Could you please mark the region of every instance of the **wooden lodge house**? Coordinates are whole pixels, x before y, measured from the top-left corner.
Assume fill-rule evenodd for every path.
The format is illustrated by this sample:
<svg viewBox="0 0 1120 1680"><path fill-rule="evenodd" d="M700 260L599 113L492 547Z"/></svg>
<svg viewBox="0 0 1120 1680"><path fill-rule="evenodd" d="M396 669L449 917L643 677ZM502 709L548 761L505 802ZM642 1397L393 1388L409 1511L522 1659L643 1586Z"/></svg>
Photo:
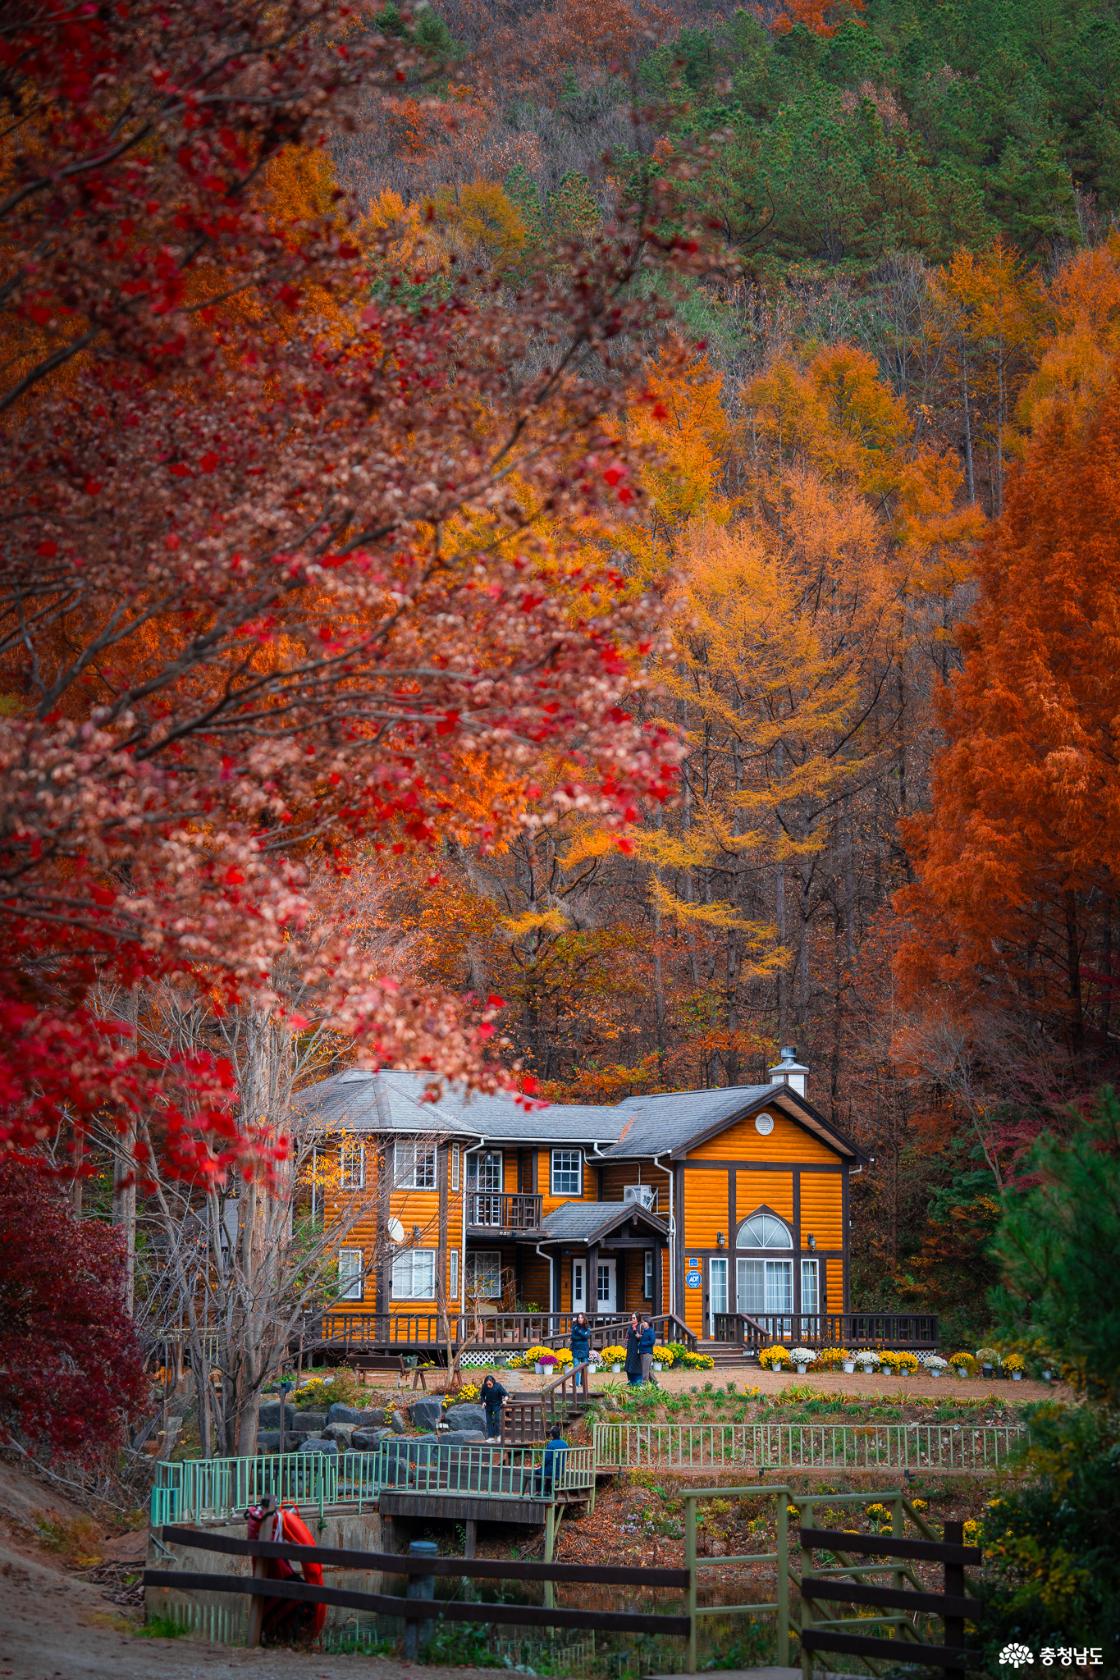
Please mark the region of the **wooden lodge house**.
<svg viewBox="0 0 1120 1680"><path fill-rule="evenodd" d="M339 1297L325 1312L313 1339L328 1345L417 1352L566 1341L573 1312L585 1311L594 1322L598 1346L615 1339L632 1310L651 1317L660 1339L735 1346L750 1354L769 1341L931 1346L937 1327L926 1315L852 1314L849 1298L849 1179L863 1167L860 1152L807 1098L807 1070L787 1048L766 1084L632 1097L612 1106L553 1104L524 1108L512 1100L447 1089L438 1101L425 1100L426 1076L399 1070L341 1072L306 1089L298 1100L302 1120L339 1159L323 1212L328 1228L342 1197L350 1209L338 1247Z"/></svg>

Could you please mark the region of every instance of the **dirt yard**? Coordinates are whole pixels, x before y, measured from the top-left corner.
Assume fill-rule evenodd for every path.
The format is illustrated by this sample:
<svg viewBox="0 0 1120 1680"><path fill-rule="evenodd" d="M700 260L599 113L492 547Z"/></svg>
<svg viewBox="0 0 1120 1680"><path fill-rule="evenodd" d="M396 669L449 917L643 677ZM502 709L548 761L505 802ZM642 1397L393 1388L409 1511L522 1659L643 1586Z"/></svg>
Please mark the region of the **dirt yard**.
<svg viewBox="0 0 1120 1680"><path fill-rule="evenodd" d="M670 1393L701 1391L707 1383L725 1389L730 1382L739 1390L771 1395L796 1387L800 1395L837 1394L901 1403L914 1396L945 1400L966 1398L978 1403L994 1402L1006 1405L1054 1399L1069 1401L1074 1397L1060 1383L1023 1380L970 1378L962 1380L946 1374L937 1379L924 1371L903 1377L835 1371L809 1372L804 1376L788 1371L777 1373L745 1365L741 1369L731 1366L704 1372L667 1370L658 1374L657 1383ZM511 1372L502 1379L509 1389L534 1390L552 1380L530 1372ZM627 1379L621 1374L600 1371L592 1380L592 1393L599 1393L610 1386L625 1385ZM367 1380L370 1393L377 1387L384 1393L401 1391L371 1375ZM433 1391L439 1390L442 1373L434 1372L429 1375ZM410 1391L405 1399L416 1398Z"/></svg>

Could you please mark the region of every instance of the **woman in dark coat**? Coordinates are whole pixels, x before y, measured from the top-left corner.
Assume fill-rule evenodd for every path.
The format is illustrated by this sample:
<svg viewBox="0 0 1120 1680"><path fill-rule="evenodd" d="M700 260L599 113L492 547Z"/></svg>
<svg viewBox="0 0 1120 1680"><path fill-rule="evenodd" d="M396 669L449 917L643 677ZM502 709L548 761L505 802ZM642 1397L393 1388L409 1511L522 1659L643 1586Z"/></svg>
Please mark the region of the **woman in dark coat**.
<svg viewBox="0 0 1120 1680"><path fill-rule="evenodd" d="M485 1411L487 1436L491 1441L500 1437L501 1407L509 1393L491 1372L483 1380L480 1393L480 1401Z"/></svg>
<svg viewBox="0 0 1120 1680"><path fill-rule="evenodd" d="M640 1344L641 1338L640 1322L637 1314L632 1314L630 1324L627 1331L625 1369L629 1385L639 1385L642 1380L642 1369Z"/></svg>
<svg viewBox="0 0 1120 1680"><path fill-rule="evenodd" d="M591 1347L591 1333L585 1312L580 1312L573 1319L570 1342L570 1350L572 1354L574 1367L585 1364L589 1358ZM575 1379L582 1384L584 1392L588 1391L588 1373L584 1371L581 1378Z"/></svg>

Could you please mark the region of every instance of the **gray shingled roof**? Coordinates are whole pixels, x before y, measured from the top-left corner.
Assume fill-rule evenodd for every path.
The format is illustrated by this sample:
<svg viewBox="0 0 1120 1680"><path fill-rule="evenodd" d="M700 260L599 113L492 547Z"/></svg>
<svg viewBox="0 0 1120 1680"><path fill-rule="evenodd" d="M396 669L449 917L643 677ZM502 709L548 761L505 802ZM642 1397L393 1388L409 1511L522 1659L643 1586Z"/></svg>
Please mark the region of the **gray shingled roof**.
<svg viewBox="0 0 1120 1680"><path fill-rule="evenodd" d="M639 1223L648 1224L663 1232L668 1232L666 1224L638 1203L616 1203L574 1202L563 1205L546 1216L542 1222L542 1242L561 1240L570 1241L592 1241L603 1231L637 1216Z"/></svg>
<svg viewBox="0 0 1120 1680"><path fill-rule="evenodd" d="M618 1136L625 1119L616 1109L566 1104L524 1109L512 1098L483 1095L445 1084L437 1102L423 1099L430 1080L426 1074L396 1069L376 1073L354 1070L335 1075L302 1091L296 1099L296 1111L308 1120L362 1132L436 1132L445 1135L501 1141L612 1143Z"/></svg>
<svg viewBox="0 0 1120 1680"><path fill-rule="evenodd" d="M464 1139L552 1144L597 1144L603 1160L641 1158L680 1151L690 1142L766 1102L792 1100L808 1128L832 1143L838 1139L832 1127L784 1086L755 1085L631 1097L614 1106L551 1104L524 1109L511 1097L478 1095L456 1085L445 1085L437 1101L426 1101L427 1074L390 1068L376 1073L350 1069L302 1090L295 1102L296 1113L309 1125L342 1128L357 1132L435 1133Z"/></svg>
<svg viewBox="0 0 1120 1680"><path fill-rule="evenodd" d="M758 1085L634 1097L624 1100L619 1106L625 1117L619 1140L610 1151L612 1158L642 1157L670 1152L692 1137L749 1109L753 1104L774 1098L779 1087Z"/></svg>

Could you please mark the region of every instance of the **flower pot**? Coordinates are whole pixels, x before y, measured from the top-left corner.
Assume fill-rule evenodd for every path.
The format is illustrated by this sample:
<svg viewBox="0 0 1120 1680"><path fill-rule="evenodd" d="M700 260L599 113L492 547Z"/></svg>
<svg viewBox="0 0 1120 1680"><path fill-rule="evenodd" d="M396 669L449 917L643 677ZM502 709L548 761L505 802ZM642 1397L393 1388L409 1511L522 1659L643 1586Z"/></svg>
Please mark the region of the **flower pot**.
<svg viewBox="0 0 1120 1680"><path fill-rule="evenodd" d="M934 1378L939 1378L942 1374L941 1369L934 1367L928 1367L927 1369L930 1376Z"/></svg>
<svg viewBox="0 0 1120 1680"><path fill-rule="evenodd" d="M1043 1382L1050 1382L1052 1379L1052 1372L1048 1369L1044 1369L1041 1374Z"/></svg>
<svg viewBox="0 0 1120 1680"><path fill-rule="evenodd" d="M847 1373L853 1373L855 1370L855 1365L853 1361L842 1361L842 1370Z"/></svg>
<svg viewBox="0 0 1120 1680"><path fill-rule="evenodd" d="M957 1366L955 1369L957 1377L961 1379L966 1379L969 1375L967 1366Z"/></svg>
<svg viewBox="0 0 1120 1680"><path fill-rule="evenodd" d="M802 1375L806 1375L808 1368L806 1364L798 1364L796 1367L797 1374Z"/></svg>
<svg viewBox="0 0 1120 1680"><path fill-rule="evenodd" d="M620 1373L622 1369L621 1363L613 1363L610 1370L614 1373Z"/></svg>
<svg viewBox="0 0 1120 1680"><path fill-rule="evenodd" d="M985 1363L982 1367L982 1375L989 1378L994 1375L994 1368L992 1365Z"/></svg>
<svg viewBox="0 0 1120 1680"><path fill-rule="evenodd" d="M663 1368L662 1362L658 1361L653 1361L652 1368L655 1372L661 1372Z"/></svg>
<svg viewBox="0 0 1120 1680"><path fill-rule="evenodd" d="M1017 1370L1011 1372L1012 1381L1021 1381L1023 1373Z"/></svg>
<svg viewBox="0 0 1120 1680"><path fill-rule="evenodd" d="M776 1372L781 1372L784 1368L784 1363L781 1361L774 1361L771 1367L772 1370Z"/></svg>

